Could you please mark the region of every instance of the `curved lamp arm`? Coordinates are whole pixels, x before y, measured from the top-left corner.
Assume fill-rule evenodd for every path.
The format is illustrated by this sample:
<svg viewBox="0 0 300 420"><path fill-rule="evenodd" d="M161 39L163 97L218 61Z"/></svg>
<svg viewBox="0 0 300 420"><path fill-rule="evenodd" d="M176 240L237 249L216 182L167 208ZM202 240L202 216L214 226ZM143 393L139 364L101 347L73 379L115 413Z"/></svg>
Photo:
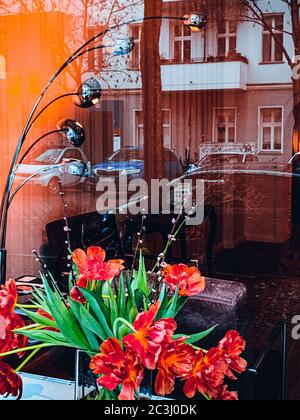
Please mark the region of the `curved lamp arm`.
<svg viewBox="0 0 300 420"><path fill-rule="evenodd" d="M78 96L78 93L67 93L57 97L51 101L44 107L41 110L32 121L30 125L27 130L26 135L27 137L27 135L35 123L42 114L53 104L62 99L67 97Z"/></svg>
<svg viewBox="0 0 300 420"><path fill-rule="evenodd" d="M52 131L47 133L38 138L26 151L23 155L19 161L18 165L22 164L25 159L31 151L40 141L49 136L53 134L57 134L62 132L62 130L54 130Z"/></svg>
<svg viewBox="0 0 300 420"><path fill-rule="evenodd" d="M46 168L41 169L37 171L33 174L31 175L22 182L11 195L11 196L8 202L8 208L9 208L18 192L32 179L38 175L45 172L51 171L51 170L60 168L64 166L63 162L62 164L52 165Z"/></svg>

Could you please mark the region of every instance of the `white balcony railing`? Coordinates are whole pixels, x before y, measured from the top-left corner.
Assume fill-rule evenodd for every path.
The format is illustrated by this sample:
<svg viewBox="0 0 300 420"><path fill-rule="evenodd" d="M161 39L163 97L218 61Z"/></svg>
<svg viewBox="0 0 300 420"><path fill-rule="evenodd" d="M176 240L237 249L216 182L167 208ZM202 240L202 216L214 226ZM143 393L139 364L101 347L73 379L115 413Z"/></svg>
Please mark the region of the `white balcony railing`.
<svg viewBox="0 0 300 420"><path fill-rule="evenodd" d="M162 66L162 76L163 88L165 91L190 90L207 90L232 89L247 90L248 65L246 63L239 61L233 61L231 62L197 63L187 64L168 64Z"/></svg>
<svg viewBox="0 0 300 420"><path fill-rule="evenodd" d="M198 62L178 64L170 62L166 63L162 63L161 67L163 91L194 91L217 90L247 90L248 69L248 65L245 61L235 60L237 61L215 62ZM105 89L129 90L138 90L142 89L141 75L139 70L122 69L121 71L115 70L114 72L108 71L101 72L101 76L105 83ZM98 73L90 71L85 74L85 79Z"/></svg>

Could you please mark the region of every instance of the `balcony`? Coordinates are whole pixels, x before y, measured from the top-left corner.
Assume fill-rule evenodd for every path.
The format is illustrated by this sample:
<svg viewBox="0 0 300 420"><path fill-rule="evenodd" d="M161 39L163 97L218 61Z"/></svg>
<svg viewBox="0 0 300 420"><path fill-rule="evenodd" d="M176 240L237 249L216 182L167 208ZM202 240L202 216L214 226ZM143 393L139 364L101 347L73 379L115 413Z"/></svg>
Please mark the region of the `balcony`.
<svg viewBox="0 0 300 420"><path fill-rule="evenodd" d="M216 90L222 89L247 90L248 64L247 60L243 57L233 60L210 57L206 61L185 63L174 63L171 61L163 61L162 68L162 74L163 90L166 91Z"/></svg>
<svg viewBox="0 0 300 420"><path fill-rule="evenodd" d="M209 57L205 59L194 60L187 62L176 62L172 60L161 59L161 67L163 91L195 91L218 90L247 90L248 72L248 59L239 54L233 56L219 57ZM101 75L108 89L123 90L142 90L141 74L139 69L130 68L126 70L123 69L111 71L103 71ZM97 74L98 70L90 71L84 76L87 78Z"/></svg>

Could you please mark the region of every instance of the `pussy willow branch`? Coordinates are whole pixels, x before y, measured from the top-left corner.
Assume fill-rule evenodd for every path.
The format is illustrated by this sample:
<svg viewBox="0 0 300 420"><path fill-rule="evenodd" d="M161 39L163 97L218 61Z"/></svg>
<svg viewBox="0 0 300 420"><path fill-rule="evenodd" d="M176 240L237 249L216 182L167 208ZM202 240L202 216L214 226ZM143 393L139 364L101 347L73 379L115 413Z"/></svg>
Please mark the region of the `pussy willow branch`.
<svg viewBox="0 0 300 420"><path fill-rule="evenodd" d="M138 239L134 254L133 259L132 269L131 271L131 275L132 277L133 273L134 270L137 257L141 242L143 233L144 231L144 225L146 218L146 216L144 215L142 215L142 218L140 230L137 235L138 237Z"/></svg>
<svg viewBox="0 0 300 420"><path fill-rule="evenodd" d="M183 206L182 209L175 222L170 234L168 238L167 244L164 250L160 255L155 265L149 275L148 280L149 280L154 273L157 267L163 263L165 261L166 255L172 243L185 223L186 223L186 219L180 226L177 230L177 226L183 214Z"/></svg>

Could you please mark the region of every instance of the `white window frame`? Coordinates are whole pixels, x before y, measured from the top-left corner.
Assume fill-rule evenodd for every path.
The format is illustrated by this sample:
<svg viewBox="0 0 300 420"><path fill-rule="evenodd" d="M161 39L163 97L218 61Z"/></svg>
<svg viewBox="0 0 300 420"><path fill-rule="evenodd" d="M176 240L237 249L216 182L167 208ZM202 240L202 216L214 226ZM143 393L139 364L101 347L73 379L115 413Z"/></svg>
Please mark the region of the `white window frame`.
<svg viewBox="0 0 300 420"><path fill-rule="evenodd" d="M193 34L192 30L190 36L184 35L184 25L182 25L182 35L180 36L175 36L175 29L178 24L178 22L176 26L176 24L172 25L172 32L171 43L172 59L175 60L175 43L180 41L181 45L181 63L185 63L184 56L184 44L186 41L190 41L191 47L191 52L189 61L192 62L192 58L193 38Z"/></svg>
<svg viewBox="0 0 300 420"><path fill-rule="evenodd" d="M285 110L284 106L277 106L272 105L268 106L262 106L258 108L258 114L259 148L259 152L264 153L278 153L282 154L284 150L283 141L284 143L284 114ZM277 122L273 121L271 123L263 123L262 118L262 111L265 109L273 109L271 110L281 109L282 113L282 119L281 123L275 123ZM263 148L263 128L267 127L265 128L271 128L271 149L268 150ZM275 149L274 146L274 129L280 127L281 127L281 149ZM273 116L272 119L273 120Z"/></svg>
<svg viewBox="0 0 300 420"><path fill-rule="evenodd" d="M226 46L225 47L225 56L227 56L231 53L230 48L230 40L231 38L235 38L237 44L237 25L235 33L230 32L230 24L231 22L229 20L225 22L226 28L226 32L224 33L219 33L219 28L217 28L217 42L218 40L217 47L217 52L219 55L219 39L225 39Z"/></svg>
<svg viewBox="0 0 300 420"><path fill-rule="evenodd" d="M262 63L280 63L283 61L277 61L276 58L276 43L274 37L271 35L269 30L265 30L263 26L262 37L262 53L261 51L262 59L261 57ZM264 61L264 35L267 35L266 34L271 36L271 60L269 61ZM284 25L285 21L284 23L285 14L283 13L266 14L268 13L264 14L264 17L268 18L272 18L272 23L273 33L275 34L279 34L284 36L284 32L280 30L276 30L275 28L276 24L276 17L281 16L283 17L283 24ZM283 26L283 30L284 30L284 26Z"/></svg>
<svg viewBox="0 0 300 420"><path fill-rule="evenodd" d="M219 144L225 144L229 145L232 144L232 145L237 143L237 107L215 107L213 110L213 142ZM226 111L228 110L234 110L235 114L235 120L234 124L235 134L234 142L228 142L228 130L229 128L233 128L233 126L231 125L226 126L226 129L227 133L225 137L226 137L226 141L223 143L219 143L218 140L217 120L217 118L216 111Z"/></svg>
<svg viewBox="0 0 300 420"><path fill-rule="evenodd" d="M140 68L141 49L141 45L142 29L142 24L136 23L130 25L130 36L133 36L133 30L132 32L133 27L138 27L139 31L139 37L138 39L134 38L135 46L135 47L133 48L138 49L139 55L139 65L137 66L133 66L133 62L131 59L131 66L135 69L139 70Z"/></svg>
<svg viewBox="0 0 300 420"><path fill-rule="evenodd" d="M138 119L136 114L144 111L140 109L134 109L133 111L134 117L133 115L134 129L134 144L137 148L139 146L138 137L138 128L143 128L144 130L144 124L138 126L137 123ZM165 138L164 141L164 147L169 148L171 151L172 147L172 112L171 108L166 108L162 109L162 112L169 112L170 117L169 124L163 124L163 133L165 128L168 128L170 131L170 144L166 145L165 142Z"/></svg>

